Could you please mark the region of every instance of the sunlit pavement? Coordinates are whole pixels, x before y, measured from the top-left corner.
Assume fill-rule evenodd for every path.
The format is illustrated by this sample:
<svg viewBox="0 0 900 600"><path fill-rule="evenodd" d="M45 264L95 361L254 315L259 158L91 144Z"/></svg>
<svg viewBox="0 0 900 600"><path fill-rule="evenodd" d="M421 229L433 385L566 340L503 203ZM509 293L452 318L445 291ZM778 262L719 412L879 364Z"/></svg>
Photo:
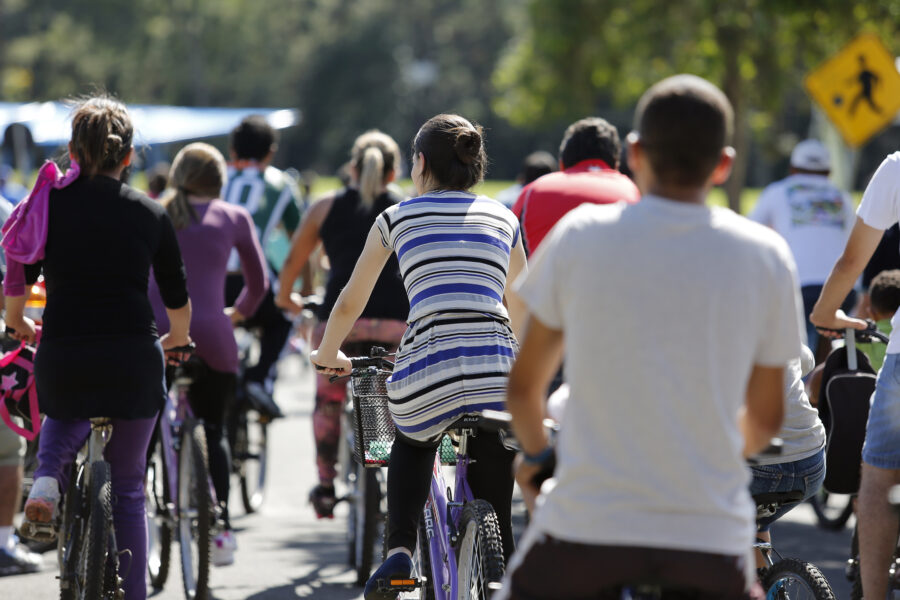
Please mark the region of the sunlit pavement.
<svg viewBox="0 0 900 600"><path fill-rule="evenodd" d="M267 499L260 514L242 515L239 497L233 495L232 512L239 546L235 565L212 571L212 598L222 600L284 600L298 598L320 598L328 600L345 600L361 598L361 589L354 586L354 574L345 567L347 550L344 540L344 507L339 507L335 520L317 520L307 501L307 493L316 484L311 418L313 403L311 372L297 356L290 356L282 362L276 398L288 417L273 423L270 432L270 474ZM816 528L814 514L808 506L800 506L776 525L773 531L775 546L783 555L812 561L824 571L839 599L849 598L850 588L843 571L850 540L850 529L835 533ZM48 599L58 597L55 554L46 553L44 570L37 574L0 578L0 599ZM173 546L172 570L165 588L149 597L158 600L175 600L184 597L179 566L177 547ZM524 520L519 506L516 521L520 533Z"/></svg>

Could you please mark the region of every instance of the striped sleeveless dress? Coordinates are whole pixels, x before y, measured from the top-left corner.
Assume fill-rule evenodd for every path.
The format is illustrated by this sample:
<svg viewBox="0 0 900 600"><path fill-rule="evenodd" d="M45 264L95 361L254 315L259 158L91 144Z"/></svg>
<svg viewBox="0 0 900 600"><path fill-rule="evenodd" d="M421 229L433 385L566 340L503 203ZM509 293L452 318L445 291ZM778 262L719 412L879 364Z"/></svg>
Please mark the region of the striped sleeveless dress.
<svg viewBox="0 0 900 600"><path fill-rule="evenodd" d="M442 191L404 201L385 210L376 220L383 245L396 253L410 304L408 327L397 353L395 369L387 383L390 409L398 430L407 438L421 442L433 442L460 415L490 409L504 409L507 378L518 348L503 301L511 249L518 243L519 225L511 211L493 199L464 192Z"/></svg>

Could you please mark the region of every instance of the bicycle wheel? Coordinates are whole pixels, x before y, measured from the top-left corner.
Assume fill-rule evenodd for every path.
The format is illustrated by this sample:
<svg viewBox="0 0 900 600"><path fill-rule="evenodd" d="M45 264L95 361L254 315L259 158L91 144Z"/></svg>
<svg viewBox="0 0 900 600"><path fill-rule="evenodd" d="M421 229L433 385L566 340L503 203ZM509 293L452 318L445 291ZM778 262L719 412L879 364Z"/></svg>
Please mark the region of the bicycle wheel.
<svg viewBox="0 0 900 600"><path fill-rule="evenodd" d="M457 549L458 571L458 588L457 600L482 599L489 598L492 593L488 584L501 582L505 567L502 549L501 535L496 515L490 504L483 500L475 500L466 504L463 510L460 522L460 541Z"/></svg>
<svg viewBox="0 0 900 600"><path fill-rule="evenodd" d="M778 561L764 572L761 580L767 599L790 600L837 600L829 584L822 573L815 565L795 559L790 558Z"/></svg>
<svg viewBox="0 0 900 600"><path fill-rule="evenodd" d="M809 501L817 517L819 526L828 530L838 530L843 529L853 512L853 496L849 495L832 495L820 488L819 492L815 496L811 497Z"/></svg>
<svg viewBox="0 0 900 600"><path fill-rule="evenodd" d="M173 529L168 508L170 493L167 469L163 455L162 441L158 440L148 462L145 490L145 497L148 531L148 572L151 585L157 590L162 589L168 577L171 553L171 545L173 534Z"/></svg>
<svg viewBox="0 0 900 600"><path fill-rule="evenodd" d="M376 469L368 469L354 462L355 473L350 479L350 496L352 505L348 514L348 540L351 553L350 560L351 565L356 571L357 577L356 582L358 586L364 586L368 579L374 564L379 526L383 521L381 513L381 487Z"/></svg>
<svg viewBox="0 0 900 600"><path fill-rule="evenodd" d="M179 455L178 476L178 530L184 590L188 600L207 598L209 571L212 517L213 509L210 491L206 439L202 424L195 421L186 421L182 427L182 437Z"/></svg>
<svg viewBox="0 0 900 600"><path fill-rule="evenodd" d="M84 505L89 505L89 514L83 515L86 519L85 535L82 536L78 562L75 570L76 598L85 600L102 598L107 568L108 547L112 524L110 466L105 460L90 464L89 495Z"/></svg>
<svg viewBox="0 0 900 600"><path fill-rule="evenodd" d="M267 423L261 420L259 415L256 411L248 410L240 410L237 420L233 458L237 465L241 491L242 503L247 514L255 513L261 506L264 500L264 492L267 470Z"/></svg>
<svg viewBox="0 0 900 600"><path fill-rule="evenodd" d="M75 463L71 467L69 482L64 498L61 529L59 533L57 551L60 570L60 600L76 600L79 596L78 583L75 576L77 570L86 521L87 509L84 505L85 497L83 493L85 482L83 465Z"/></svg>

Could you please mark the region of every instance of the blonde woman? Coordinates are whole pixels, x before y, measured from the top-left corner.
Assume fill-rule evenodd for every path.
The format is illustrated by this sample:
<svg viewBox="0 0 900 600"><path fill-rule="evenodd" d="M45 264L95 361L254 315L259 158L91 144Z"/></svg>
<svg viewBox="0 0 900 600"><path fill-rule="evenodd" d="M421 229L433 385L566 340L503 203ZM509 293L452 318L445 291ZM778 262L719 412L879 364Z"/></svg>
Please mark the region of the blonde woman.
<svg viewBox="0 0 900 600"><path fill-rule="evenodd" d="M265 261L250 214L243 208L218 199L226 177L226 165L223 155L210 144L194 143L183 148L176 156L169 174L169 186L160 199L173 222L185 265L188 289L192 302L191 333L196 346L194 361L201 364L193 372L193 382L189 390L189 401L196 416L203 419L209 452L210 470L217 497L222 508L224 530L215 537L211 558L215 566L233 564L236 545L229 518L228 505L231 458L224 424L226 407L234 401L238 367L238 351L233 332L233 324L254 313L268 288ZM240 256L245 286L232 308L225 306L224 293L227 262L233 248ZM160 295L154 285L150 291L160 332L167 332L169 325Z"/></svg>
<svg viewBox="0 0 900 600"><path fill-rule="evenodd" d="M354 267L363 250L367 236L378 215L403 199L386 188L394 179L401 158L398 146L391 137L377 130L370 130L356 139L351 152L351 181L347 187L318 201L310 208L293 240L290 254L281 272L276 305L295 314L303 308L291 295L293 285L312 252L321 242L331 265L324 301L317 315L322 322L313 332L313 344L318 347L324 333L324 324L343 288L347 285ZM392 258L376 283L369 301L344 342L342 349L350 355L365 354L373 344L396 348L405 330L409 306L396 258ZM334 481L340 432L340 416L345 396L346 379L330 384L328 376L318 373L316 381L316 405L313 417L313 424L317 450L317 466L320 484L311 491L310 500L319 518L331 517L335 501Z"/></svg>

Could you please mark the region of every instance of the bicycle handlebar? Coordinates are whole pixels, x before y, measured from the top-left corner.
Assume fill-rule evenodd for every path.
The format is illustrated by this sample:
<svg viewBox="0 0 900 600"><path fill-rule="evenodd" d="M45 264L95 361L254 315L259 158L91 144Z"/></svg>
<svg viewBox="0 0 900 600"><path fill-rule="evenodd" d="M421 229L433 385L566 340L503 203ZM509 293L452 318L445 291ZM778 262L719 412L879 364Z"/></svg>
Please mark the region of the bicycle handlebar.
<svg viewBox="0 0 900 600"><path fill-rule="evenodd" d="M867 342L876 341L887 344L890 338L877 329L877 324L870 319L866 319L867 327L862 330L854 330L856 342ZM845 338L847 333L843 330L817 327L817 330L826 333L838 334Z"/></svg>
<svg viewBox="0 0 900 600"><path fill-rule="evenodd" d="M357 357L350 357L351 367L351 374L358 370L367 369L372 367L380 369L392 371L394 367L394 363L385 358L390 355L384 347L376 346L371 348L369 356ZM349 375L332 375L329 380L333 382ZM317 371L321 371L328 367L318 365L314 365Z"/></svg>

